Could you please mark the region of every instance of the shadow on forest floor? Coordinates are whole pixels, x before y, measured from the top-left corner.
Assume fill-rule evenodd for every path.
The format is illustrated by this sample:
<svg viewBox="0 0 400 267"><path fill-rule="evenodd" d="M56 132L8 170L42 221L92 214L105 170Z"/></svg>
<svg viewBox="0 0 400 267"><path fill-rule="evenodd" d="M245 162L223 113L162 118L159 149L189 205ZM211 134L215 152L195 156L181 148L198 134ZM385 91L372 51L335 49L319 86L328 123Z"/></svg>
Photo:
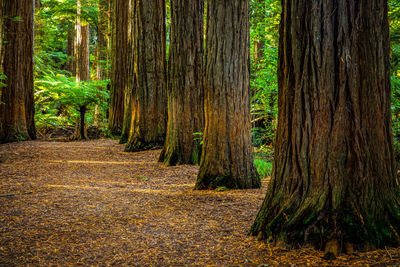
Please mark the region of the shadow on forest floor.
<svg viewBox="0 0 400 267"><path fill-rule="evenodd" d="M248 266L294 264L298 266L310 265L335 265L400 264L400 249L391 249L341 256L333 261L322 260L323 253L309 248L293 250L272 247L246 235L265 195L266 179L262 190L226 191L222 192L204 191L193 191L198 167L189 166L166 167L157 162L159 150L134 153L123 153L123 146L112 140L98 140L86 142L45 142L35 141L0 145L0 265L17 266L30 264L43 266L56 265L167 265L182 266L187 265Z"/></svg>

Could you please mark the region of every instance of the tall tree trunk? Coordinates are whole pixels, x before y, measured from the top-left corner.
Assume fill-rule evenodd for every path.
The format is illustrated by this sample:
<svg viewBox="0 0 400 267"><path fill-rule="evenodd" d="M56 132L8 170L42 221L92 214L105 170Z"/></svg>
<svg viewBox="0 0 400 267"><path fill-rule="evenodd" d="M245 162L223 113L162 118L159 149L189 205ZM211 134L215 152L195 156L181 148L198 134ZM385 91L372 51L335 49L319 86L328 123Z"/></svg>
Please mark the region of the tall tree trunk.
<svg viewBox="0 0 400 267"><path fill-rule="evenodd" d="M204 27L203 23L204 9L203 0L171 0L171 28L170 51L170 60L168 98L168 119L166 141L159 160L167 165L184 164L198 164L200 159L201 149L199 142L195 140L195 133L203 131L204 123L204 101L203 84L202 80L203 76L203 37Z"/></svg>
<svg viewBox="0 0 400 267"><path fill-rule="evenodd" d="M90 80L90 75L89 44L89 25L81 19L81 6L83 1L78 0L77 5L77 17L75 31L76 35L75 38L74 49L76 72L76 81L78 82ZM75 132L72 139L78 140L87 139L86 133L85 129L81 129L82 125L84 126L84 120L83 123L80 115L77 119L75 128Z"/></svg>
<svg viewBox="0 0 400 267"><path fill-rule="evenodd" d="M75 29L73 24L71 24L68 30L67 49L67 54L69 58L67 64L67 69L71 74L72 76L76 76L75 56L74 48L75 38Z"/></svg>
<svg viewBox="0 0 400 267"><path fill-rule="evenodd" d="M107 71L108 69L108 60L107 55L109 32L109 15L110 11L109 8L109 4L110 0L99 0L99 13L98 20L97 43L97 56L98 60L97 71L97 80L101 80L108 79L109 75Z"/></svg>
<svg viewBox="0 0 400 267"><path fill-rule="evenodd" d="M199 173L195 189L207 189L222 186L229 188L253 188L260 187L260 181L253 162L251 142L249 63L249 2L240 0L217 0L208 2L207 13L206 62L205 85L205 124L204 141Z"/></svg>
<svg viewBox="0 0 400 267"><path fill-rule="evenodd" d="M135 83L132 89L132 115L130 135L126 148L127 151L137 151L147 149L155 146L162 145L165 139L167 118L166 89L166 70L165 66L166 46L165 15L165 0L153 0L145 1L135 0L134 3L133 38L134 42L133 47L133 51L135 63L135 75L134 79Z"/></svg>
<svg viewBox="0 0 400 267"><path fill-rule="evenodd" d="M114 1L113 6L112 50L111 69L111 92L109 106L109 131L113 134L120 135L122 131L124 114L124 99L127 76L127 48L128 26L128 15L129 1Z"/></svg>
<svg viewBox="0 0 400 267"><path fill-rule="evenodd" d="M134 58L135 56L133 53L133 39L134 37L132 32L134 31L133 25L134 13L135 13L134 9L135 7L134 0L129 0L128 6L129 4L128 11L128 26L127 47L127 77L125 85L124 108L124 115L122 131L120 140L120 144L125 144L128 140L131 127L132 115L133 112L132 107L132 91L136 83L135 76L134 66L135 62Z"/></svg>
<svg viewBox="0 0 400 267"><path fill-rule="evenodd" d="M99 0L98 30L97 31L97 47L96 51L97 59L97 64L96 71L97 77L96 77L98 81L104 80L109 78L108 67L109 64L108 59L108 49L109 27L108 29L109 23L109 19L110 9L109 11L110 4L110 0ZM94 113L94 126L99 126L99 118L100 114L99 109L99 105L96 103ZM98 89L101 90L101 88Z"/></svg>
<svg viewBox="0 0 400 267"><path fill-rule="evenodd" d="M396 177L392 138L390 105L391 99L389 53L388 0L348 1L325 1L291 0L282 2L283 10L280 31L280 45L278 77L279 81L279 106L278 125L273 175L264 202L252 228L251 232L261 238L271 238L293 244L311 243L329 253L338 254L341 244L356 245L360 248L394 246L399 246L400 212L399 181Z"/></svg>
<svg viewBox="0 0 400 267"><path fill-rule="evenodd" d="M3 57L2 68L8 79L4 82L8 85L2 89L0 105L0 142L6 142L32 139L36 139L36 134L34 122L34 106L33 83L33 57L34 35L34 1L12 0L1 0L4 37L4 41L2 45Z"/></svg>

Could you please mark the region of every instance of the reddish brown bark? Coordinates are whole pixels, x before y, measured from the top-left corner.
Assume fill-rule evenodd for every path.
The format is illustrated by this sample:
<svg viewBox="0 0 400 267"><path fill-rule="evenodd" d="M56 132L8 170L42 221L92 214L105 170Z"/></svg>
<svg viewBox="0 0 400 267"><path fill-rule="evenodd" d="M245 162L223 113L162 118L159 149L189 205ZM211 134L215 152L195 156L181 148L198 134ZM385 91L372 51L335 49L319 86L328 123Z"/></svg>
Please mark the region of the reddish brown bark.
<svg viewBox="0 0 400 267"><path fill-rule="evenodd" d="M110 94L108 127L110 132L116 135L120 135L123 127L124 109L124 103L125 89L127 78L127 61L128 59L127 54L128 22L129 16L128 18L129 1L114 1L113 4L112 49L111 60L111 90Z"/></svg>
<svg viewBox="0 0 400 267"><path fill-rule="evenodd" d="M153 0L145 1L135 0L133 11L133 52L135 64L131 101L132 109L132 116L130 134L126 149L128 151L137 151L147 149L156 146L162 145L165 139L167 117L166 90L166 72L165 63L166 45L165 16L165 4L164 0Z"/></svg>
<svg viewBox="0 0 400 267"><path fill-rule="evenodd" d="M206 56L205 93L205 124L204 141L199 173L196 184L196 189L207 189L222 186L229 188L254 188L260 186L260 181L254 166L251 143L249 67L249 2L238 0L226 1L222 0L208 1L207 12Z"/></svg>
<svg viewBox="0 0 400 267"><path fill-rule="evenodd" d="M10 0L0 0L3 24L3 41L1 46L2 52L2 69L7 78L4 82L8 85L2 89L0 105L0 142L6 142L22 140L35 139L36 135L34 120L33 70L33 56L34 34L33 30L34 24L34 1Z"/></svg>
<svg viewBox="0 0 400 267"><path fill-rule="evenodd" d="M399 181L396 177L392 144L391 115L390 107L391 99L389 53L389 32L386 0L350 1L322 1L293 0L282 1L283 9L280 29L279 82L279 106L278 125L273 175L262 207L250 232L262 238L270 238L292 244L311 243L336 255L344 244L351 248L353 244L360 248L383 247L387 245L399 245L400 214Z"/></svg>
<svg viewBox="0 0 400 267"><path fill-rule="evenodd" d="M204 126L203 77L203 24L204 8L202 0L171 0L171 26L169 84L168 93L168 122L166 140L164 147L159 160L167 165L186 164L199 164L201 152L201 147L194 133L202 132Z"/></svg>

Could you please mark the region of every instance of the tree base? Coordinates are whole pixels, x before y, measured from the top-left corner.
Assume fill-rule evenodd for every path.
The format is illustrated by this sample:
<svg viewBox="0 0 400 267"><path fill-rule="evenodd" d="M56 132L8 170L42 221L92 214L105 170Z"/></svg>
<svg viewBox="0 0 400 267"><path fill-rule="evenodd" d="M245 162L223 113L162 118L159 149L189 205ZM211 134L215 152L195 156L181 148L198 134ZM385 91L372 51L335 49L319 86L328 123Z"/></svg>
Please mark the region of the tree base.
<svg viewBox="0 0 400 267"><path fill-rule="evenodd" d="M238 178L231 175L213 175L199 174L194 190L212 190L223 187L229 189L253 189L261 187L261 181L257 173L255 171L250 175L251 177L244 183L243 180Z"/></svg>
<svg viewBox="0 0 400 267"><path fill-rule="evenodd" d="M375 203L387 203L381 207L375 206L376 210L372 209L373 205L365 206L366 208L362 209L360 203L356 200L343 203L351 203L352 207L348 206L339 208L333 211L328 211L327 207L319 206L318 203L325 196L319 196L317 203L300 204L299 201L285 201L278 199L268 199L268 193L267 197L249 233L256 236L261 240L268 240L276 243L283 242L293 247L298 247L307 245L311 245L319 250L325 250L325 258L332 258L336 257L341 253L354 253L355 250L360 251L367 251L386 247L384 246L398 247L400 243L399 231L400 227L400 211L399 204L395 198L387 198L385 202L380 202L378 197Z"/></svg>
<svg viewBox="0 0 400 267"><path fill-rule="evenodd" d="M119 144L126 144L127 143L129 138L128 134L122 134L120 139Z"/></svg>
<svg viewBox="0 0 400 267"><path fill-rule="evenodd" d="M166 150L165 145L159 157L158 161L163 163L167 166L172 166L188 164L191 165L199 165L200 161L201 153L201 149L193 149L193 150L190 156L186 160L185 158L177 147L173 149L169 148L167 149Z"/></svg>
<svg viewBox="0 0 400 267"><path fill-rule="evenodd" d="M159 142L146 142L142 140L136 138L132 141L130 141L126 144L125 151L128 152L138 152L152 149L161 147L163 143Z"/></svg>
<svg viewBox="0 0 400 267"><path fill-rule="evenodd" d="M28 135L22 134L16 134L12 135L3 137L0 138L0 143L4 144L5 143L18 142L23 141L34 140L34 138L32 138Z"/></svg>

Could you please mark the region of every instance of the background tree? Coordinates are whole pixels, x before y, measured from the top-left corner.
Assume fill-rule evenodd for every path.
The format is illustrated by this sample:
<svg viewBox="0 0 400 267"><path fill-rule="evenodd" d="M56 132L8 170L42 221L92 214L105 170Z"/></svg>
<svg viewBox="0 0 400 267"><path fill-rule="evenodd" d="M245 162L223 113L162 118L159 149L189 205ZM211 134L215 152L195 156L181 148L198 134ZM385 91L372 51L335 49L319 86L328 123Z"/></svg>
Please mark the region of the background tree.
<svg viewBox="0 0 400 267"><path fill-rule="evenodd" d="M128 57L127 55L128 21L131 17L128 17L129 1L113 1L112 16L113 14L112 27L112 37L111 70L111 94L109 106L109 131L113 134L120 135L123 127L124 109L124 98L127 75L127 63Z"/></svg>
<svg viewBox="0 0 400 267"><path fill-rule="evenodd" d="M341 250L340 245L345 243L347 248L352 248L353 244L360 248L381 247L388 245L399 245L400 214L399 181L396 177L392 144L390 100L391 96L390 83L388 8L387 0L371 1L321 1L313 2L301 0L297 1L284 1L280 32L279 83L279 112L273 176L264 202L251 231L261 238L270 238L293 244L311 243L335 255Z"/></svg>
<svg viewBox="0 0 400 267"><path fill-rule="evenodd" d="M34 36L33 32L34 22L34 1L12 0L0 0L3 33L2 46L1 44L2 54L2 69L7 78L5 82L6 86L2 89L0 105L0 142L7 142L21 140L36 139L36 132L34 122L34 107L33 84L33 40Z"/></svg>
<svg viewBox="0 0 400 267"><path fill-rule="evenodd" d="M166 90L166 66L165 62L166 44L165 17L165 4L164 0L159 0L145 1L135 0L133 11L133 52L135 63L134 78L134 83L131 96L132 114L130 134L126 149L128 151L137 151L147 149L156 146L162 145L165 139L167 117Z"/></svg>
<svg viewBox="0 0 400 267"><path fill-rule="evenodd" d="M205 124L204 141L199 173L196 184L196 189L205 189L223 186L230 188L253 188L260 187L260 181L253 163L253 157L251 143L249 68L249 2L237 0L227 1L218 0L208 2L207 9L206 63L205 86Z"/></svg>
<svg viewBox="0 0 400 267"><path fill-rule="evenodd" d="M203 49L204 43L203 38L204 26L203 22L204 8L202 0L171 0L171 26L169 70L168 107L168 119L166 140L163 151L160 156L160 161L168 165L183 164L198 164L200 159L201 149L199 142L195 140L193 133L202 132L204 127L203 90Z"/></svg>
<svg viewBox="0 0 400 267"><path fill-rule="evenodd" d="M76 69L76 82L86 81L90 80L90 75L89 42L89 24L81 17L81 13L82 3L85 4L84 0L77 0L77 15L75 29L76 36L75 37L74 49ZM74 138L78 140L87 139L87 137L85 133L85 129L81 129L85 124L85 122L80 120L84 119L84 115L86 112L86 106L81 106L79 113L82 114L78 117L75 129Z"/></svg>

